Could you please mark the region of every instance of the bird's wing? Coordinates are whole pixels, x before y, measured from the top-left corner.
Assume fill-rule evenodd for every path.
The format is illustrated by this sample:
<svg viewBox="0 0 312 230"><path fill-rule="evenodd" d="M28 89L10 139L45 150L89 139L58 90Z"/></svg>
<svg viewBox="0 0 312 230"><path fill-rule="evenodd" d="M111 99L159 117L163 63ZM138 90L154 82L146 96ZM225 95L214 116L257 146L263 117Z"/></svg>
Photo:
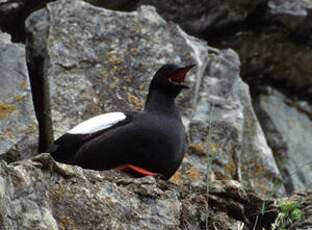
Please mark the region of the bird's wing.
<svg viewBox="0 0 312 230"><path fill-rule="evenodd" d="M117 123L126 119L127 117L125 113L119 112L110 112L112 113L107 113L93 117L79 124L67 132L67 133L72 134L92 134L99 131L102 131L111 127Z"/></svg>
<svg viewBox="0 0 312 230"><path fill-rule="evenodd" d="M126 112L113 112L96 116L85 121L79 124L67 132L62 136L56 140L52 146L46 152L50 152L54 159L61 162L66 163L73 163L71 162L77 151L84 143L91 139L108 131L125 125L131 122L134 113Z"/></svg>

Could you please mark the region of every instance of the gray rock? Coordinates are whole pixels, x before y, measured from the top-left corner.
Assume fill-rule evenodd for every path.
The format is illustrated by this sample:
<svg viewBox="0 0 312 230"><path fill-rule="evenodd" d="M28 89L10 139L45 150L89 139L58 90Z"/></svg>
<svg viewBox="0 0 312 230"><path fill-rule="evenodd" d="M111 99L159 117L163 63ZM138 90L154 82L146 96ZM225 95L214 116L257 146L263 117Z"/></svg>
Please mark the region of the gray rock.
<svg viewBox="0 0 312 230"><path fill-rule="evenodd" d="M256 102L255 107L265 133L269 142L270 147L273 149L275 158L283 175L282 179L289 194L293 193L295 191L302 190L311 186L312 180L312 172L311 168L312 160L312 133L312 128L311 115L300 108L300 104L292 101L274 89L268 88L267 90L267 94L261 94ZM303 104L302 106L307 110L312 108L309 104Z"/></svg>
<svg viewBox="0 0 312 230"><path fill-rule="evenodd" d="M147 93L148 85L154 72L162 65L168 62L183 63L196 62L193 57L197 57L192 46L188 45L186 41L187 35L174 25L167 23L150 7L143 7L139 11L131 13L124 13L101 9L79 1L63 1L48 4L49 22L49 35L46 42L47 46L47 56L42 57L50 59L46 71L50 83L52 111L52 117L54 124L56 138L71 127L81 121L103 112L142 108ZM32 15L28 21L42 24L45 18L37 16L45 14L39 12ZM196 78L193 71L188 80L189 85L194 88ZM187 108L192 108L191 101L180 102ZM80 20L78 24L70 19L73 17ZM95 14L98 20L93 22ZM184 116L190 116L186 111ZM186 92L190 96L193 92Z"/></svg>
<svg viewBox="0 0 312 230"><path fill-rule="evenodd" d="M265 194L273 188L273 179L279 172L272 154L271 150L268 146L261 128L255 115L251 103L248 86L239 78L239 60L237 55L231 50L223 50L215 54L211 54L209 63L202 84L202 90L200 91L199 102L190 125L190 134L192 141L195 145L202 145L203 150L216 157L212 167L217 179L236 178L246 186L255 190L259 194ZM201 185L204 186L204 179ZM203 168L201 171L206 172ZM210 128L210 131L206 131Z"/></svg>
<svg viewBox="0 0 312 230"><path fill-rule="evenodd" d="M272 13L277 14L285 14L297 16L306 16L308 15L308 11L311 9L312 5L312 1L310 0L305 0L301 1L295 0L270 0L268 4L269 8L270 8Z"/></svg>
<svg viewBox="0 0 312 230"><path fill-rule="evenodd" d="M45 7L47 3L56 0L13 0L15 1L7 0L1 0L0 5L0 29L12 35L12 40L15 42L25 42L26 34L24 23L27 17L32 13ZM100 0L85 0L94 5L106 8L118 10L126 10L135 9L136 4L140 0L108 0L104 1Z"/></svg>
<svg viewBox="0 0 312 230"><path fill-rule="evenodd" d="M206 206L204 189L195 189L189 186L177 186L172 183L149 177L137 179L130 178L126 175L113 171L100 172L57 163L47 154L42 154L31 160L16 162L9 165L3 162L0 163L0 229L10 230L21 229L29 230L56 229L136 229L205 229ZM236 226L241 226L241 229L251 229L260 210L263 200L247 193L237 181L217 181L211 184L211 192L208 209L210 213L209 226L225 226L221 229L234 230ZM275 211L271 211L269 216L263 216L260 226L269 226L277 214L275 206ZM273 209L273 201L267 201L267 208Z"/></svg>
<svg viewBox="0 0 312 230"><path fill-rule="evenodd" d="M267 145L260 127L256 119L251 106L248 88L239 78L239 60L236 54L231 50L219 51L209 47L203 42L186 34L174 24L165 22L155 11L153 7L142 6L137 12L125 13L96 8L82 1L59 1L48 4L47 9L48 17L41 17L46 14L41 11L32 14L26 25L40 31L40 25L47 23L49 34L46 39L47 51L41 57L50 61L43 72L49 80L51 95L52 117L55 129L55 137L59 136L76 124L90 117L105 112L133 109L142 109L147 92L148 85L154 72L162 65L169 62L182 63L197 63L198 69L189 74L186 81L192 90L185 91L178 101L186 128L190 135L191 143L191 149L188 153L181 169L172 180L177 183L192 181L192 185L202 187L206 182L206 146L208 145L207 132L210 118L213 122L212 138L219 154L214 162L214 171L219 174L210 178L229 179L236 178L261 194L265 194L266 190L258 185L272 185L273 176L278 173L271 151ZM193 149L200 146L203 142L201 153L194 153ZM28 43L33 53L40 49ZM210 112L211 104L216 108L212 118ZM38 36L31 35L39 39L41 33L37 32ZM243 169L244 164L251 166Z"/></svg>
<svg viewBox="0 0 312 230"><path fill-rule="evenodd" d="M38 133L37 128L37 124L32 103L32 99L25 58L24 44L11 43L11 36L5 33L0 33L0 70L1 74L0 81L0 158L8 161L12 161L20 159L24 159L28 157L33 156L36 151L37 145L37 137Z"/></svg>
<svg viewBox="0 0 312 230"><path fill-rule="evenodd" d="M241 59L241 75L245 82L249 83L253 97L255 109L258 110L257 115L260 121L270 147L273 149L274 156L283 178L288 177L295 170L302 171L299 169L303 164L299 157L294 157L300 162L294 163L289 167L281 161L287 157L288 148L294 149L307 159L312 157L310 147L306 148L309 144L302 145L302 142L288 141L288 138L293 134L286 129L276 126L275 121L283 122L282 127L288 127L286 116L282 120L278 112L268 115L266 110L272 106L262 106L257 102L259 97L264 98L268 97L265 88L269 86L279 90L285 94L284 99L280 101L280 105L275 101L275 109L282 107L285 115L291 114L292 119L296 120L295 124L300 127L310 127L311 123L307 119L302 119L301 115L311 120L311 111L307 108L311 108L312 88L311 67L312 56L309 50L311 23L311 1L284 1L270 1L266 16L259 19L260 23L255 31L251 26L247 29L228 36L218 44L224 47L230 47L237 51ZM310 183L301 183L306 180L299 173L291 177L300 184L294 186L292 181L285 185L289 193L297 189L302 189ZM286 99L297 105L295 107L289 106L285 107L283 102L281 102ZM301 135L310 136L311 130L306 128ZM305 166L305 171L310 166ZM303 102L305 106L299 106ZM298 111L294 114L294 110Z"/></svg>

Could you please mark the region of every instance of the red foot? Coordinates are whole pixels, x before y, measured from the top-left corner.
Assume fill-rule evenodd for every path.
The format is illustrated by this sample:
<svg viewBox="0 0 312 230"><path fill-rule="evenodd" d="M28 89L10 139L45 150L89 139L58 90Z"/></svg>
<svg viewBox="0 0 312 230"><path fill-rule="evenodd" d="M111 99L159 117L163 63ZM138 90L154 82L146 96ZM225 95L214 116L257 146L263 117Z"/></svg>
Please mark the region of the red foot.
<svg viewBox="0 0 312 230"><path fill-rule="evenodd" d="M141 174L146 175L148 175L155 176L159 174L151 172L139 167L129 164L125 164L114 168L112 169L119 170L128 170L130 169L135 171Z"/></svg>

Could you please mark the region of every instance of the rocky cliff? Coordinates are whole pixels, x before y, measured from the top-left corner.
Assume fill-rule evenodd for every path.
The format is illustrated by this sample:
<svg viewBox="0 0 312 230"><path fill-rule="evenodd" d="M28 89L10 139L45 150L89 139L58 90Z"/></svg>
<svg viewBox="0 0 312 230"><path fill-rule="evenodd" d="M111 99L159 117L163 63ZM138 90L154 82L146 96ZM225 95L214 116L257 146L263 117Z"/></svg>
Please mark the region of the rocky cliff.
<svg viewBox="0 0 312 230"><path fill-rule="evenodd" d="M188 149L182 165L169 183L151 177L134 179L117 172L96 172L74 167L56 164L47 154L28 160L8 164L3 162L0 169L1 189L0 210L4 229L82 229L86 226L91 229L205 229L206 216L209 212L209 228L234 229L270 228L278 213L278 200L270 200L275 195L289 195L296 191L309 188L311 184L311 140L312 136L311 107L311 77L307 63L309 59L309 37L303 32L309 30L309 0L297 6L291 1L238 1L212 2L200 1L195 3L183 2L147 1L156 7L145 6L146 1L120 1L103 3L94 1L59 0L48 4L24 1L16 2L4 1L0 3L0 29L12 34L0 33L0 68L3 75L0 80L0 158L8 162L29 158L37 154L37 149L43 152L52 141L74 125L90 117L105 112L133 109L142 109L150 80L154 72L164 63L196 63L197 68L191 72L186 81L191 88L178 98L178 103L188 135ZM207 176L210 183L211 191L209 203L206 196ZM304 207L309 207L309 192L304 192L306 203L300 201ZM307 221L298 227L312 226L309 215L305 213ZM213 165L207 175L207 165L211 159ZM260 210L266 199L265 211ZM202 40L187 34L184 30ZM19 25L25 22L25 28Z"/></svg>

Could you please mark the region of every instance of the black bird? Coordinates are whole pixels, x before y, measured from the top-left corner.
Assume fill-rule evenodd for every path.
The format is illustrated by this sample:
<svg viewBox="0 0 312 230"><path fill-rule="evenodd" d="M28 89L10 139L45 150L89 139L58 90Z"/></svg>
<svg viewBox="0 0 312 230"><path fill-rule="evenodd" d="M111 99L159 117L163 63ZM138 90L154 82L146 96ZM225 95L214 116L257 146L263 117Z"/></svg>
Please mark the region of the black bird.
<svg viewBox="0 0 312 230"><path fill-rule="evenodd" d="M54 142L47 152L50 152L54 159L60 162L74 165L78 165L84 168L100 170L116 169L125 170L147 175L160 175L165 179L169 179L177 170L182 161L185 152L186 138L185 130L178 110L175 104L175 99L182 90L188 88L184 83L185 74L195 65L190 65L183 67L173 64L166 64L159 69L154 76L151 82L144 110L140 111L113 112L104 114L94 117L79 124L70 130Z"/></svg>

